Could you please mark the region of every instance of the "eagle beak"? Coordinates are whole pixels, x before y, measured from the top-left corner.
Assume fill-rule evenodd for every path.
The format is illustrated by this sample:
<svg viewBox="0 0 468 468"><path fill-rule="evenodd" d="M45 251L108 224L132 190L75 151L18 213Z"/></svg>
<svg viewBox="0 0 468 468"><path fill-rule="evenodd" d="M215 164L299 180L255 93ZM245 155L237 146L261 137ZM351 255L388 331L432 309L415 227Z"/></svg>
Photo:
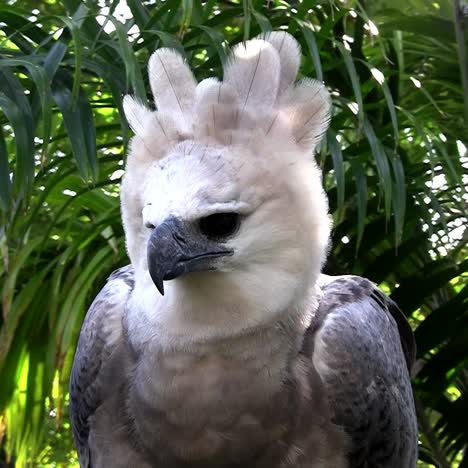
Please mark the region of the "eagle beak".
<svg viewBox="0 0 468 468"><path fill-rule="evenodd" d="M153 230L148 242L147 253L148 269L152 279L159 292L164 296L164 281L171 280L190 272L216 270L216 260L223 256L232 255L233 251L219 243L206 237L197 230L194 223L184 221L174 217L170 217Z"/></svg>

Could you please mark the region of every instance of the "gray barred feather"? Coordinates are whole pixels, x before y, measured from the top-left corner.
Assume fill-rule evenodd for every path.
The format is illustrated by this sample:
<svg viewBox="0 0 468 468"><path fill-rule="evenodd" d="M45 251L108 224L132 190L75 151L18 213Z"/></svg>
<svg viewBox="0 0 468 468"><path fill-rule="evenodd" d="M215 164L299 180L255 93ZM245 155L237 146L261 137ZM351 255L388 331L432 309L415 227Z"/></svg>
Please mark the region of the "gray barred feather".
<svg viewBox="0 0 468 468"><path fill-rule="evenodd" d="M244 468L345 468L340 459L340 426L349 438L346 468L415 468L417 456L417 425L407 362L411 366L415 348L413 335L406 321L395 304L366 279L357 277L326 277L322 275L319 282L321 292L318 308L302 340L303 344L299 354L284 354L284 346L288 340L288 325L282 324L279 329L286 342L277 344L271 349L280 356L287 356L289 375L283 377L286 400L274 398L269 402L275 406L262 415L261 408L267 403L262 396L262 406L252 401L244 431L254 424L250 439L252 446L239 446L235 455L251 453L263 435L278 440L270 449L241 464ZM125 267L114 273L89 310L83 326L73 366L70 384L70 416L81 468L163 467L168 468L234 468L232 461L215 458L214 464L177 461L168 450L182 435L165 419L176 410L169 408L167 415L146 407L128 406L130 388L139 382L128 381L139 355L129 345L125 329L125 309L133 284L133 268ZM212 415L183 413L187 428L216 422L230 431L230 415L221 411ZM135 418L142 423L143 414L148 420L148 429L157 442L151 449L145 448L135 429ZM329 416L335 426L326 430L331 452L323 452L322 432L327 426ZM251 373L252 392L260 392ZM269 336L257 337L262 342L274 343ZM321 403L323 397L328 403L330 416ZM226 403L236 394L225 394ZM255 429L258 421L263 421L262 429ZM238 367L239 375L250 370ZM207 383L200 381L200 393ZM131 411L144 411L138 417ZM186 403L192 404L193 394ZM164 365L160 372L168 372Z"/></svg>
<svg viewBox="0 0 468 468"><path fill-rule="evenodd" d="M334 423L344 428L350 438L350 444L348 452L349 468L412 468L416 467L418 431L410 379L410 369L414 362L415 350L414 337L408 323L396 305L367 279L353 276L322 278L322 296L313 326L308 333L309 347L308 352L324 383L327 397L332 411Z"/></svg>
<svg viewBox="0 0 468 468"><path fill-rule="evenodd" d="M106 382L107 368L112 361L111 357L123 340L121 324L125 305L134 283L132 266L127 266L114 272L91 306L83 323L71 373L69 390L70 398L69 412L74 439L81 468L89 468L93 466L89 443L89 438L92 433L92 419L94 414L103 403L107 396L105 389L110 382Z"/></svg>

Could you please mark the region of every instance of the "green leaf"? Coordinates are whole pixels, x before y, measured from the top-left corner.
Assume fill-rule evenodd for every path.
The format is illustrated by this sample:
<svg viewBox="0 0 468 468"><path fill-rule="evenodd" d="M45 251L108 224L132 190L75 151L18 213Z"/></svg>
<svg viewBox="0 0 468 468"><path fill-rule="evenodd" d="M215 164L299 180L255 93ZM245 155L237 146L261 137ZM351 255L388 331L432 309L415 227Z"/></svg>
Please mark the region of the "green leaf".
<svg viewBox="0 0 468 468"><path fill-rule="evenodd" d="M449 41L455 43L455 35L452 21L444 19L431 15L426 15L410 16L401 14L394 10L387 10L388 18L392 18L389 21L385 21L379 28L384 32L392 32L397 30L408 32L412 34L418 33L429 37L436 38L442 41Z"/></svg>
<svg viewBox="0 0 468 468"><path fill-rule="evenodd" d="M192 19L193 7L193 0L182 0L182 9L183 15L182 13L181 29L184 30L189 27L190 24Z"/></svg>
<svg viewBox="0 0 468 468"><path fill-rule="evenodd" d="M85 5L81 4L74 16L70 18L62 16L60 19L69 29L73 38L74 43L75 71L72 92L72 102L74 103L78 98L81 81L81 70L82 54L83 50L81 42L81 38L80 23L85 15L89 11Z"/></svg>
<svg viewBox="0 0 468 468"><path fill-rule="evenodd" d="M316 76L319 81L323 81L323 75L321 62L318 48L314 32L312 31L310 23L305 22L300 20L296 20L297 23L302 32L303 36L305 40L311 57L314 65Z"/></svg>
<svg viewBox="0 0 468 468"><path fill-rule="evenodd" d="M262 32L268 32L272 30L273 29L271 24L267 17L257 11L256 9L252 8L252 14L260 28Z"/></svg>
<svg viewBox="0 0 468 468"><path fill-rule="evenodd" d="M201 30L206 33L206 34L209 39L212 46L216 51L222 64L226 61L226 56L227 56L224 44L224 39L223 35L214 29L201 25L196 27Z"/></svg>
<svg viewBox="0 0 468 468"><path fill-rule="evenodd" d="M131 83L133 92L138 100L143 103L147 103L146 92L140 68L127 36L127 32L123 25L117 20L113 18L110 18L115 27L119 41L119 46L118 51L121 56L125 66L127 81Z"/></svg>
<svg viewBox="0 0 468 468"><path fill-rule="evenodd" d="M138 0L127 0L128 5L132 13L134 19L140 30L144 30L150 18L148 11L142 2Z"/></svg>
<svg viewBox="0 0 468 468"><path fill-rule="evenodd" d="M78 166L81 175L86 181L90 175L93 181L97 180L98 167L97 165L96 142L96 136L93 117L90 105L86 96L82 90L79 91L77 103L73 106L73 98L72 93L63 80L55 80L52 92L53 97L63 116L64 122L70 141L74 156Z"/></svg>
<svg viewBox="0 0 468 468"><path fill-rule="evenodd" d="M398 154L387 152L390 161L392 166L394 177L394 188L392 191L392 202L394 214L395 228L395 248L402 242L404 224L406 211L406 202L407 196L405 174L402 162Z"/></svg>
<svg viewBox="0 0 468 468"><path fill-rule="evenodd" d="M377 171L379 178L381 191L383 192L385 204L385 211L387 219L389 219L391 214L392 192L392 182L389 164L388 161L387 156L380 142L376 136L372 126L367 118L365 116L363 131L366 136L372 151L376 165Z"/></svg>
<svg viewBox="0 0 468 468"><path fill-rule="evenodd" d="M243 22L243 37L244 41L248 40L250 36L251 15L253 7L251 3L251 0L242 0L243 10L244 15Z"/></svg>
<svg viewBox="0 0 468 468"><path fill-rule="evenodd" d="M364 121L364 107L359 78L353 59L350 52L346 49L342 43L338 41L336 44L340 53L343 58L344 63L348 73L348 77L351 83L354 93L355 98L358 106L359 127L362 128Z"/></svg>
<svg viewBox="0 0 468 468"><path fill-rule="evenodd" d="M351 160L351 165L354 175L356 188L357 208L357 219L358 223L356 245L356 255L359 250L362 240L364 232L367 207L367 182L363 167L359 161Z"/></svg>
<svg viewBox="0 0 468 468"><path fill-rule="evenodd" d="M170 12L172 14L179 9L180 3L181 5L181 0L167 0L163 3L161 3L159 8L155 9L155 12L151 14L150 18L145 27L145 31L149 31L154 32L153 27L156 25L159 27L154 29L160 29L161 25L160 22L164 17L164 16Z"/></svg>
<svg viewBox="0 0 468 468"><path fill-rule="evenodd" d="M342 151L338 142L336 133L330 128L327 133L327 141L332 157L334 174L336 182L337 192L337 203L338 209L337 216L338 220L341 220L343 216L344 205L345 199L345 185L344 168Z"/></svg>
<svg viewBox="0 0 468 468"><path fill-rule="evenodd" d="M15 320L17 324L16 315L11 316L12 304L16 289L18 276L21 270L29 259L31 254L38 246L41 240L37 238L25 245L22 249L17 252L16 258L11 260L8 276L4 282L2 290L2 296L3 316L8 322L8 318L10 315L10 320ZM4 362L7 355L7 351L11 340L7 339L8 330L8 326L2 327L1 329L0 350L0 372L3 366Z"/></svg>
<svg viewBox="0 0 468 468"><path fill-rule="evenodd" d="M380 74L380 70L375 69L372 65L363 60L359 62L366 66L373 75L376 81L380 87L383 93L385 99L392 123L394 144L395 148L398 146L399 140L399 134L398 121L394 101L387 82L382 73L382 78L375 75L376 71Z"/></svg>
<svg viewBox="0 0 468 468"><path fill-rule="evenodd" d="M43 66L50 80L52 80L67 51L67 45L61 41L56 41L45 57L44 61Z"/></svg>
<svg viewBox="0 0 468 468"><path fill-rule="evenodd" d="M3 93L0 93L0 106L11 124L15 135L16 153L16 164L13 182L17 192L22 196L24 196L32 183L34 176L34 163L33 140L33 136L29 125L25 124L25 114L29 116L26 120L31 121L30 109L29 104L27 109L20 109L16 103Z"/></svg>
<svg viewBox="0 0 468 468"><path fill-rule="evenodd" d="M35 84L37 89L41 105L43 124L43 162L45 162L48 142L50 137L52 109L52 102L49 79L44 68L42 68L27 60L19 59L5 59L0 62L0 67L16 67L20 66L26 68Z"/></svg>
<svg viewBox="0 0 468 468"><path fill-rule="evenodd" d="M163 31L155 30L154 29L153 33L157 35L160 39L164 47L166 47L173 48L177 50L183 55L185 55L185 51L184 48L179 40L174 36Z"/></svg>
<svg viewBox="0 0 468 468"><path fill-rule="evenodd" d="M57 326L57 336L61 337L62 348L67 349L71 343L72 333L75 327L77 319L81 316L85 308L85 301L89 293L89 289L98 275L102 273L102 269L107 269L105 259L111 255L112 251L110 247L106 245L98 251L88 263L84 267L80 272L73 285L63 302L63 309L68 311L69 315L61 314Z"/></svg>
<svg viewBox="0 0 468 468"><path fill-rule="evenodd" d="M0 206L3 211L7 211L10 203L11 189L10 172L8 162L8 156L5 141L1 127L0 128Z"/></svg>

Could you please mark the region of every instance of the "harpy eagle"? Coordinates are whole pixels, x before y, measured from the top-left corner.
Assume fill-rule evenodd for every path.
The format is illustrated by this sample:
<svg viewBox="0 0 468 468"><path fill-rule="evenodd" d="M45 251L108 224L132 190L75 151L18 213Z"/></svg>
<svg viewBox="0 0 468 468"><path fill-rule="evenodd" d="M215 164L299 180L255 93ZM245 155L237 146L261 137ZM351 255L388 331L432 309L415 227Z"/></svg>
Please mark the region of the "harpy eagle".
<svg viewBox="0 0 468 468"><path fill-rule="evenodd" d="M209 77L198 84L180 54L170 49L158 49L149 60L149 76L157 112L127 96L124 100L125 115L135 134L130 147L121 193L123 222L131 265L114 272L89 309L81 331L70 380L70 417L81 467L106 468L415 468L417 453L417 425L409 374L416 350L411 329L397 306L367 279L352 276L328 277L320 273L328 248L331 225L321 175L311 155L329 123L330 97L322 83L307 79L296 83L301 51L293 37L281 31L236 46L224 67L223 81Z"/></svg>

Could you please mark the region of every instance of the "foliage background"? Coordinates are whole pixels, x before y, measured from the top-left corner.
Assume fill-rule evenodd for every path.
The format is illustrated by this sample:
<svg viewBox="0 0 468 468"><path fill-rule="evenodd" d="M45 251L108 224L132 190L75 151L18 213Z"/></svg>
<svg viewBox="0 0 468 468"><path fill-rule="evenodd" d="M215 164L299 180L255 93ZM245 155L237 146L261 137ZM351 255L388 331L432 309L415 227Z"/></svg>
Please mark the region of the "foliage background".
<svg viewBox="0 0 468 468"><path fill-rule="evenodd" d="M0 4L0 227L2 311L0 321L0 466L76 467L67 413L67 382L75 344L87 306L112 270L127 262L119 211L118 188L130 133L122 113L122 94L131 93L147 101L146 62L156 47L169 46L182 50L200 79L219 72L229 45L271 29L286 28L302 43L304 58L300 73L326 81L335 101L332 127L318 155L334 218L333 249L326 269L331 274L354 273L370 277L397 301L415 329L419 355L413 379L420 425L420 466L467 467L468 413L468 316L467 185L468 59L467 52L468 8L459 1L389 0L357 1L205 0L81 0L9 0Z"/></svg>

